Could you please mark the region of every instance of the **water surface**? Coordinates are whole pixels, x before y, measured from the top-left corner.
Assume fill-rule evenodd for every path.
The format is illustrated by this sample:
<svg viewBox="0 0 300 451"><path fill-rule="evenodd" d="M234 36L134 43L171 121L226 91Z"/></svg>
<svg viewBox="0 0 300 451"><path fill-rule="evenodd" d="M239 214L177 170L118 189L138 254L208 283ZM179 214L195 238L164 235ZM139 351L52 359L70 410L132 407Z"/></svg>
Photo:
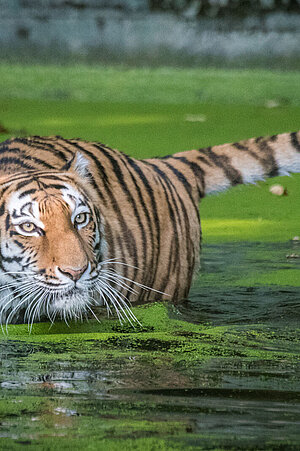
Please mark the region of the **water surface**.
<svg viewBox="0 0 300 451"><path fill-rule="evenodd" d="M300 245L289 243L232 243L204 246L201 271L197 277L188 300L177 306L156 303L152 305L136 307L135 312L143 325L134 329L127 325L121 326L114 320L70 326L57 325L50 329L48 325L35 325L30 336L25 326L13 326L0 343L1 360L0 439L1 449L106 449L110 450L129 449L157 450L172 449L262 449L283 450L300 448L300 333L299 323L300 305L299 287L281 284L283 280L291 281L290 274L300 270L300 259L286 255L300 254ZM266 277L273 281L273 286L264 282Z"/></svg>

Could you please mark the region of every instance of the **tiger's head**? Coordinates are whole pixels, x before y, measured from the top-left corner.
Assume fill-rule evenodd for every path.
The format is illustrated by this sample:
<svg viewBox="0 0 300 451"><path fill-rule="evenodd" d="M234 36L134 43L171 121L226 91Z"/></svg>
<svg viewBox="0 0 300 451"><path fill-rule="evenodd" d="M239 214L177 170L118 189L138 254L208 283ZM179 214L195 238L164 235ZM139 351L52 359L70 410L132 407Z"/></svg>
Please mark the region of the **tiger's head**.
<svg viewBox="0 0 300 451"><path fill-rule="evenodd" d="M52 321L58 316L64 319L81 317L91 309L90 305L103 303L99 296L99 280L105 247L105 240L102 234L100 214L94 201L94 191L86 176L88 162L81 154L77 154L67 168L60 171L32 171L10 175L0 180L0 223L1 245L0 282L0 320L7 323L22 319L31 323L45 315Z"/></svg>

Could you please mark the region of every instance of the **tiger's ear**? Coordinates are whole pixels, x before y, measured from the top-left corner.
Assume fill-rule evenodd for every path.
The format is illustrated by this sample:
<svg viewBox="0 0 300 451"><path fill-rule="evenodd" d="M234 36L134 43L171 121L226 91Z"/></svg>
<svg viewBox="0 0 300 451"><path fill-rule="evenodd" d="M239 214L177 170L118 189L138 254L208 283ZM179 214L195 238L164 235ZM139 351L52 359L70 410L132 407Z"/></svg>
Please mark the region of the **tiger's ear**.
<svg viewBox="0 0 300 451"><path fill-rule="evenodd" d="M64 165L61 169L64 172L70 171L76 173L82 177L88 177L89 175L89 169L88 171L89 161L79 152L77 152L72 158L71 160Z"/></svg>

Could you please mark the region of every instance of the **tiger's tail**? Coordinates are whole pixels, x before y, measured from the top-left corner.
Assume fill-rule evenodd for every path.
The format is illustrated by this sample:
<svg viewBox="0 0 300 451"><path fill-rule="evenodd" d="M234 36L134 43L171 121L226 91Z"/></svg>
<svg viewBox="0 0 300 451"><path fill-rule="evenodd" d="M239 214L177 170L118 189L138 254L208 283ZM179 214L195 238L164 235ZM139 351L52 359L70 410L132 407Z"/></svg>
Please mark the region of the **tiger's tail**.
<svg viewBox="0 0 300 451"><path fill-rule="evenodd" d="M265 137L254 138L243 141L194 150L176 153L163 161L168 161L168 165L176 168L178 172L182 171L187 180L195 180L197 187L198 196L201 198L209 194L220 192L239 184L255 183L256 181L279 175L288 175L292 173L300 172L300 132L287 133Z"/></svg>

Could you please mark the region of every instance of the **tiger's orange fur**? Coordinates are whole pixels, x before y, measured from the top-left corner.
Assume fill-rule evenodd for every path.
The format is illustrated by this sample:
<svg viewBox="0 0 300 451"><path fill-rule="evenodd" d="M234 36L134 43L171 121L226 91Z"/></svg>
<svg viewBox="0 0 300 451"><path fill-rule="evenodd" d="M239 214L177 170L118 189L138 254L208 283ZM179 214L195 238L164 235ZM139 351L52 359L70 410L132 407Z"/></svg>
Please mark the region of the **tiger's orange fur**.
<svg viewBox="0 0 300 451"><path fill-rule="evenodd" d="M255 139L203 149L182 152L162 158L138 160L98 143L64 139L60 137L36 137L12 139L0 144L0 181L1 197L0 210L1 232L1 264L0 283L9 301L0 301L0 317L12 319L19 316L33 320L38 317L37 311L41 311L53 320L57 314L63 317L82 316L94 305L112 303L121 317L127 316L127 301L140 302L162 299L180 300L188 295L194 271L198 266L201 231L198 204L206 194L218 192L240 183L250 183L269 177L300 171L300 132ZM18 292L18 284L27 283L30 278L39 288L33 301L29 292ZM36 234L22 235L23 221L36 225ZM87 214L88 223L81 227L75 221L81 215ZM87 213L79 213L83 207Z"/></svg>

